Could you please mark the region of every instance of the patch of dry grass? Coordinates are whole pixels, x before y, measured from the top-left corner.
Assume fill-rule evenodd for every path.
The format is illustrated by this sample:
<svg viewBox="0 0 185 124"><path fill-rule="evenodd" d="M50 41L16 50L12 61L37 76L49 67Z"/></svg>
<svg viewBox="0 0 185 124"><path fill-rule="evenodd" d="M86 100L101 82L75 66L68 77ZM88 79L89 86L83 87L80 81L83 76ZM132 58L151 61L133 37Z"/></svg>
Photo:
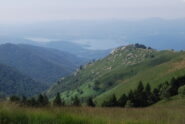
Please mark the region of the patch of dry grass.
<svg viewBox="0 0 185 124"><path fill-rule="evenodd" d="M2 122L2 112L5 119L15 119L17 123L22 121L21 120L22 118L24 124L37 124L37 122L39 122L38 124L45 124L47 121L47 124L185 124L185 105L182 104L178 105L175 103L169 104L168 106L159 104L148 108L102 108L96 107L98 108L84 107L67 107L55 108L51 107L43 108L30 108L20 107L16 105L7 103L1 103L0 110L0 118L1 122ZM9 123L0 123L3 124L9 124Z"/></svg>

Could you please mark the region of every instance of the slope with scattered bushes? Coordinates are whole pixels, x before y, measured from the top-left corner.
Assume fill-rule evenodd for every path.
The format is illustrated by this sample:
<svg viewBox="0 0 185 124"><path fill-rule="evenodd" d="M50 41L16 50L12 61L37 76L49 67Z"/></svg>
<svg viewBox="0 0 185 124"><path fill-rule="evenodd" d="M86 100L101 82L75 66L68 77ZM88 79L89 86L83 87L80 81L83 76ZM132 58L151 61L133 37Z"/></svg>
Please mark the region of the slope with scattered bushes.
<svg viewBox="0 0 185 124"><path fill-rule="evenodd" d="M115 94L117 98L120 98L123 93L128 93L131 89L135 89L139 81L142 80L144 84L149 83L152 89L156 87L160 84L166 81L169 81L172 77L176 77L181 76L185 74L185 52L181 51L180 52L169 50L158 51L140 44L136 44L134 45L130 45L118 48L112 51L112 53L103 59L97 60L96 62L92 62L79 68L73 75L67 77L60 80L47 91L47 93L50 97L54 96L58 92L60 92L63 99L70 102L73 97L78 96L82 101L90 97L93 97L96 103L100 105L103 101L107 99L113 94Z"/></svg>

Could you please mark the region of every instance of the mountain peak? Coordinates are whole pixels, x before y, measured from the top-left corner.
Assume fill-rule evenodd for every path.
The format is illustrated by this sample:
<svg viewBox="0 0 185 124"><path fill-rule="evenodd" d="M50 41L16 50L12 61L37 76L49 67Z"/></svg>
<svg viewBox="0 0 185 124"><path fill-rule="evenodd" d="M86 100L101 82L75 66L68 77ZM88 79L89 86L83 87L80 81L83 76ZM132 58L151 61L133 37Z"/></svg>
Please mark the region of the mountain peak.
<svg viewBox="0 0 185 124"><path fill-rule="evenodd" d="M111 55L113 55L119 51L122 50L123 50L128 46L122 46L117 48L116 48L111 51Z"/></svg>
<svg viewBox="0 0 185 124"><path fill-rule="evenodd" d="M126 46L123 46L113 49L110 54L113 55L122 51L127 50L131 51L137 49L150 50L154 50L150 47L146 47L145 45L141 44L137 44L139 43L135 44L131 44Z"/></svg>

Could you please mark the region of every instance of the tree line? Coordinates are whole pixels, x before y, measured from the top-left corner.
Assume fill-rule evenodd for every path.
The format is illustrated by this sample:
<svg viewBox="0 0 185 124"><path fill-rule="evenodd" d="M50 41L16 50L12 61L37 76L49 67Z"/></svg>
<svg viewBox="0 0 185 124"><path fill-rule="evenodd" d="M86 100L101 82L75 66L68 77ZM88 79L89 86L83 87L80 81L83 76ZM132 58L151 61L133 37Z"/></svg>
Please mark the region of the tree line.
<svg viewBox="0 0 185 124"><path fill-rule="evenodd" d="M168 82L169 81L167 81L161 84L156 88L155 87L152 91L150 84L148 83L144 86L142 81L140 81L136 89L135 90L131 90L127 93L129 94L123 94L118 100L114 94L106 101L105 100L102 104L103 107L145 107L156 103L161 100L166 99L167 99L178 94L185 95L185 76L181 76L183 77L173 78Z"/></svg>
<svg viewBox="0 0 185 124"><path fill-rule="evenodd" d="M118 100L114 94L106 101L103 102L101 106L104 107L144 107L149 106L156 103L161 100L166 99L167 99L178 94L178 93L185 96L185 76L181 76L183 77L173 78L168 82L169 81L167 81L161 84L156 88L155 87L152 91L150 84L148 83L144 86L143 82L141 80L139 83L136 89L132 90L129 91L128 94L122 94L120 98ZM46 95L40 94L39 96L30 98L27 98L24 96L21 98L17 96L11 96L10 99L11 102L15 102L25 106L38 107L50 106L50 105L54 106L58 106L58 107L66 105L64 100L60 98L60 93L57 93L54 99L55 100L50 101ZM81 100L76 96L70 101L72 101L71 106L81 106L82 104ZM86 105L88 106L95 107L96 105L94 101L93 102L93 97L90 97L86 99Z"/></svg>
<svg viewBox="0 0 185 124"><path fill-rule="evenodd" d="M57 93L53 101L49 101L49 99L46 95L40 94L40 95L36 97L28 98L24 96L20 97L14 95L9 98L10 102L11 102L25 106L34 107L39 107L54 106L60 107L61 106L66 106L65 101L61 99L60 94L61 93ZM76 95L72 100L71 106L81 106L81 102L79 98ZM95 107L95 102L94 104L93 99L94 98L90 97L86 100L87 106Z"/></svg>

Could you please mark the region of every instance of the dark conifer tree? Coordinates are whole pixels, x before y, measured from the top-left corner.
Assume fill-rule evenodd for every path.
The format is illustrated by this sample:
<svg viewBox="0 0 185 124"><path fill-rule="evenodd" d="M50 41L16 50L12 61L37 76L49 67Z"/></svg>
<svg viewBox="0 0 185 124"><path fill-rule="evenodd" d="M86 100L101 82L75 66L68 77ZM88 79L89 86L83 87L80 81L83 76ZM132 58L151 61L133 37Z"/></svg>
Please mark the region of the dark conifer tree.
<svg viewBox="0 0 185 124"><path fill-rule="evenodd" d="M149 83L148 82L145 88L144 95L144 100L143 98L144 103L144 106L148 106L148 105L152 104L152 97L151 88Z"/></svg>
<svg viewBox="0 0 185 124"><path fill-rule="evenodd" d="M110 107L114 107L118 105L117 99L115 95L116 94L113 94L109 101L109 105Z"/></svg>
<svg viewBox="0 0 185 124"><path fill-rule="evenodd" d="M142 93L144 91L144 87L142 81L140 81L136 90L138 93Z"/></svg>
<svg viewBox="0 0 185 124"><path fill-rule="evenodd" d="M49 105L49 100L47 96L45 95L43 95L44 100L43 103L44 107L45 106Z"/></svg>
<svg viewBox="0 0 185 124"><path fill-rule="evenodd" d="M27 105L33 107L37 107L38 105L38 104L34 97L31 98L27 100Z"/></svg>
<svg viewBox="0 0 185 124"><path fill-rule="evenodd" d="M173 77L170 82L169 85L169 92L170 96L173 96L179 93L178 92L179 83L177 79Z"/></svg>
<svg viewBox="0 0 185 124"><path fill-rule="evenodd" d="M134 98L133 90L130 90L128 94L128 98L129 100L133 100Z"/></svg>
<svg viewBox="0 0 185 124"><path fill-rule="evenodd" d="M127 102L128 99L126 95L124 93L118 100L118 104L120 107L124 107Z"/></svg>
<svg viewBox="0 0 185 124"><path fill-rule="evenodd" d="M155 103L159 101L160 99L159 93L159 89L155 88L152 93L152 103Z"/></svg>
<svg viewBox="0 0 185 124"><path fill-rule="evenodd" d="M72 101L73 101L72 104L74 106L80 106L80 101L78 97L76 96L75 96Z"/></svg>
<svg viewBox="0 0 185 124"><path fill-rule="evenodd" d="M134 106L137 107L141 107L145 106L146 102L146 99L143 97L145 97L144 88L142 81L140 81L137 88L134 92L134 98L135 96L134 102Z"/></svg>
<svg viewBox="0 0 185 124"><path fill-rule="evenodd" d="M93 98L91 97L87 99L87 105L93 107L95 107L95 103L93 102Z"/></svg>
<svg viewBox="0 0 185 124"><path fill-rule="evenodd" d="M30 100L30 105L34 107L38 106L38 103L34 97L33 96Z"/></svg>
<svg viewBox="0 0 185 124"><path fill-rule="evenodd" d="M60 93L57 93L57 94L53 102L53 105L56 106L60 106L65 105L63 103L65 102L62 102L60 95Z"/></svg>
<svg viewBox="0 0 185 124"><path fill-rule="evenodd" d="M133 90L130 90L128 94L128 100L134 105L135 98Z"/></svg>
<svg viewBox="0 0 185 124"><path fill-rule="evenodd" d="M145 88L145 92L147 95L148 96L152 95L151 94L151 87L149 83L147 83Z"/></svg>
<svg viewBox="0 0 185 124"><path fill-rule="evenodd" d="M22 103L24 105L28 104L27 103L27 98L24 96L22 96L21 104Z"/></svg>
<svg viewBox="0 0 185 124"><path fill-rule="evenodd" d="M41 107L45 105L45 102L44 97L41 93L38 97L37 102L39 107Z"/></svg>

